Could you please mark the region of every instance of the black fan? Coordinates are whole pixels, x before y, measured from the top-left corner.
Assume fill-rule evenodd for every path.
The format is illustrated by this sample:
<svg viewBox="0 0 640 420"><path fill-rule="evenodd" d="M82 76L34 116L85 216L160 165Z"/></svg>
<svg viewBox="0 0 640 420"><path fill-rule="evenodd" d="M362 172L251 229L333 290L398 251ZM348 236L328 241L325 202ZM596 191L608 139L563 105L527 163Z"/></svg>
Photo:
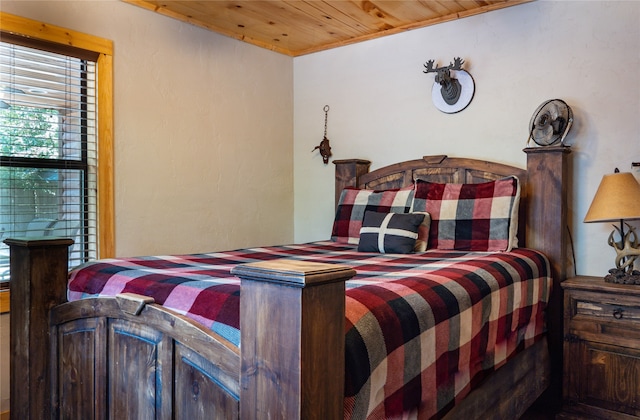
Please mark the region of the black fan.
<svg viewBox="0 0 640 420"><path fill-rule="evenodd" d="M533 140L537 144L541 146L548 146L553 145L559 142L564 146L563 142L571 127L573 122L573 112L566 102L560 99L552 99L544 102L537 108L532 117L529 126L529 140Z"/></svg>

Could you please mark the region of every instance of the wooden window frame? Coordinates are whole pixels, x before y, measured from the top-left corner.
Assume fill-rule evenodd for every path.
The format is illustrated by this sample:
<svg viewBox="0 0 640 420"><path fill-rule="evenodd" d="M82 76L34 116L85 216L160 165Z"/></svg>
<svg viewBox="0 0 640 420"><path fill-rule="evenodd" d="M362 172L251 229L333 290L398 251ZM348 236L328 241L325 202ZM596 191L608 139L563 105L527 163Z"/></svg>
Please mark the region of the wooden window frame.
<svg viewBox="0 0 640 420"><path fill-rule="evenodd" d="M98 154L97 183L98 187L97 198L97 213L98 231L97 252L98 258L107 258L115 256L115 240L113 171L114 167L113 154L113 41L6 13L0 11L0 36L15 39L20 37L30 44L41 42L46 43L53 43L75 51L81 50L97 56L96 60L97 82L97 120ZM0 312L9 311L9 292L5 290L0 290Z"/></svg>
<svg viewBox="0 0 640 420"><path fill-rule="evenodd" d="M7 313L10 311L10 293L8 288L6 289L0 289L0 315Z"/></svg>

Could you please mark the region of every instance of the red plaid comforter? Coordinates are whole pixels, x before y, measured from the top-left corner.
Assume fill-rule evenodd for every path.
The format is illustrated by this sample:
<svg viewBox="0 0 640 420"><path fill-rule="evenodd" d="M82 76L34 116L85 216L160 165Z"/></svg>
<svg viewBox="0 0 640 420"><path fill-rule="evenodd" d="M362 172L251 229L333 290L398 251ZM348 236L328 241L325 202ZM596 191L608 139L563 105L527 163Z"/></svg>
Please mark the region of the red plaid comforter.
<svg viewBox="0 0 640 420"><path fill-rule="evenodd" d="M347 284L346 301L346 349L345 418L395 418L418 414L420 418L438 418L447 411L489 373L502 365L519 350L531 345L544 332L543 316L551 286L548 262L540 253L525 248L506 253L474 253L454 251L434 251L404 255L357 252L355 246L330 242L317 242L311 244L255 248L217 253L101 260L89 263L71 272L68 293L69 300L129 292L152 296L156 302L196 320L234 343L239 345L239 280L230 274L231 267L238 264L281 258L301 259L348 265L358 272Z"/></svg>

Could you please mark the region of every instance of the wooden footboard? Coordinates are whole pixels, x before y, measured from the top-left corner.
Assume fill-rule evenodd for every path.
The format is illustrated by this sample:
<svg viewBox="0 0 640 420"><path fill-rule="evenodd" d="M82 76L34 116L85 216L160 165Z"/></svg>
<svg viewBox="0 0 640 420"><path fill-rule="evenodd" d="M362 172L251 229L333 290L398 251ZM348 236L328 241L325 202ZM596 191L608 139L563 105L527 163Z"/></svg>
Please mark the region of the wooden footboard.
<svg viewBox="0 0 640 420"><path fill-rule="evenodd" d="M51 410L51 376L49 320L50 309L66 300L66 283L68 268L68 247L74 242L69 239L51 239L47 241L34 240L30 242L7 239L3 241L10 246L11 293L10 304L12 309L10 321L10 350L12 359L10 366L10 403L12 419L41 419L50 418Z"/></svg>
<svg viewBox="0 0 640 420"><path fill-rule="evenodd" d="M195 419L208 417L217 418L238 418L239 385L238 381L240 361L237 349L231 344L198 326L186 318L153 304L153 300L137 295L124 294L114 298L89 299L62 304L51 311L52 373L52 418L99 418L103 415L109 418L175 418Z"/></svg>
<svg viewBox="0 0 640 420"><path fill-rule="evenodd" d="M356 271L344 266L293 261L275 261L238 266L233 273L241 278L241 351L216 334L203 328L191 320L155 304L152 299L127 293L113 298L95 298L66 303L67 249L72 241L64 239L6 239L11 251L12 289L11 352L14 358L11 365L11 419L75 418L185 418L260 419L264 418L309 419L342 419L344 372L344 307L345 281L354 275Z"/></svg>
<svg viewBox="0 0 640 420"><path fill-rule="evenodd" d="M241 307L240 311L241 333L241 419L343 419L345 332L345 281L356 274L355 270L339 265L288 260L275 260L236 266L231 272L241 278Z"/></svg>

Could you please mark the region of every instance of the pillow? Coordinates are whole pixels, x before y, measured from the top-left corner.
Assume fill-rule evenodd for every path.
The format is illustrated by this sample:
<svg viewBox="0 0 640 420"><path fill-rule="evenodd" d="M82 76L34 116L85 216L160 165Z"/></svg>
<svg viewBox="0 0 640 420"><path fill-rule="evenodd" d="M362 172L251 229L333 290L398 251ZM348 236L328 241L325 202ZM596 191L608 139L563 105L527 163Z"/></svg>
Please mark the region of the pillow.
<svg viewBox="0 0 640 420"><path fill-rule="evenodd" d="M446 184L417 180L412 211L427 211L431 216L431 223L429 235L429 247L444 250L490 251L509 251L517 245L518 211L520 196L520 187L518 177L511 176L497 180L475 184Z"/></svg>
<svg viewBox="0 0 640 420"><path fill-rule="evenodd" d="M428 245L429 233L430 229L431 217L429 213L425 212L410 213L413 214L420 214L424 215L424 220L420 225L418 229L418 236L414 248L414 252L423 252L428 249Z"/></svg>
<svg viewBox="0 0 640 420"><path fill-rule="evenodd" d="M397 253L404 254L413 252L418 236L418 230L425 217L425 214L410 214L384 213L367 211L364 217L359 239L358 251L363 252Z"/></svg>
<svg viewBox="0 0 640 420"><path fill-rule="evenodd" d="M414 190L414 185L399 189L394 189L381 191L371 190L366 190L349 187L345 188L342 192L339 201L331 235L331 239L336 242L355 244L359 243L360 230L364 216L366 211L374 211L384 213L408 213L410 209L413 198Z"/></svg>

